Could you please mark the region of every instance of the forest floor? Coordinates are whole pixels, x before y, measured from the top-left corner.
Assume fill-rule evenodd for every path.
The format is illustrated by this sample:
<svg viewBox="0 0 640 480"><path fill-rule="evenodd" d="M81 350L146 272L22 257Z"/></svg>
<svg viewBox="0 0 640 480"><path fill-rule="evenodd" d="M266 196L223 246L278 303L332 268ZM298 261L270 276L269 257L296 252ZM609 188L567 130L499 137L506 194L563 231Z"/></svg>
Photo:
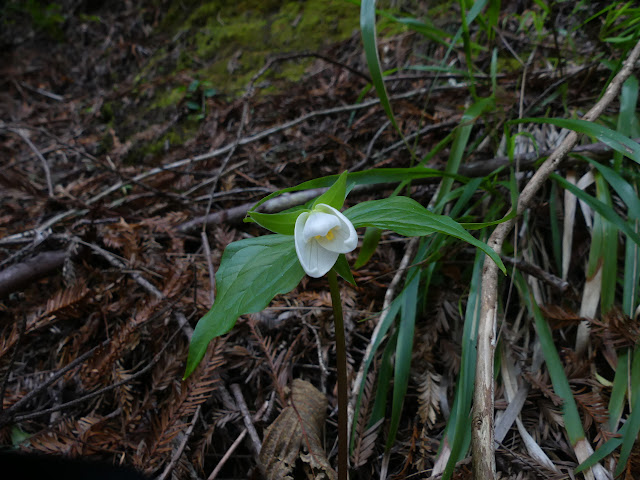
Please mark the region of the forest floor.
<svg viewBox="0 0 640 480"><path fill-rule="evenodd" d="M97 458L135 467L156 478L259 478L258 462L261 437L288 402L295 378L309 381L327 400L324 448L335 466L337 409L334 340L331 301L325 279L305 278L295 291L277 297L264 312L241 317L232 332L212 342L202 364L187 380L182 380L192 330L215 299L213 274L228 243L266 232L242 220L250 206L269 193L323 176L378 167L408 167L427 154L460 123L469 98L462 74L439 78L436 71L403 70L390 75L386 83L400 129L408 134L413 154L392 128L373 90L362 94L371 82L358 30L358 7L339 2L330 32L306 46L296 41L317 27L303 25L315 2L291 14L267 1L258 16L267 22L258 26L247 16L245 27L264 33L227 52L223 35L216 51L203 49L200 35L214 15L194 21L197 2L148 1L138 2L70 2L40 18L5 10L0 53L0 445L31 451ZM434 467L460 368L463 317L474 253L468 248L445 252L416 325L412 370L397 438L390 451L389 473L396 478L426 478ZM568 478L578 462L559 428L560 406L547 372L527 374L530 387L522 418L559 468L553 473L532 461L514 426L497 453L499 472L509 478ZM343 284L350 378L355 379L382 308L410 240L385 232L370 262L353 272L358 287ZM585 272L578 272L553 292L546 311L553 323L591 440L606 441L604 404L607 394L592 365L605 363L612 350L601 341L582 359L573 352L571 336L580 320L576 312ZM549 68L545 54L568 48L550 38L529 57L524 106L530 110L541 104L551 111L588 110L607 81L609 71L568 61L558 70ZM352 479L378 477L388 428L384 422L369 429L366 422L374 401L380 354L367 375L352 460ZM444 57L447 49L412 31L389 26L379 44L384 70ZM519 108L521 68L503 69L499 74L494 118L497 128ZM470 176L485 176L499 164L494 143L479 141L459 171ZM498 48L529 52L532 43L508 6L502 14L503 36ZM549 233L549 196L534 203L528 225ZM346 204L388 196L397 185L383 184L352 192ZM533 347L519 343L523 331L503 327L517 357L526 363ZM431 179L411 186L412 197L426 206L438 185ZM576 227L574 259L585 257L590 242L585 227ZM292 30L286 47L267 37L281 24ZM430 158L428 167L443 170L450 152L447 147ZM555 146L557 131L537 133L543 150ZM454 478L471 478L469 459L460 463ZM308 465L300 458L292 476L303 479ZM569 84L562 94L549 100L548 87ZM491 90L491 78L476 80L479 94ZM489 50L476 60L487 71L492 56ZM452 61L465 65L463 50L453 52ZM301 201L285 194L281 209ZM507 408L499 387L495 408ZM586 31L582 50L593 51ZM262 40L271 51L251 49ZM485 133L482 125L472 135L480 140Z"/></svg>

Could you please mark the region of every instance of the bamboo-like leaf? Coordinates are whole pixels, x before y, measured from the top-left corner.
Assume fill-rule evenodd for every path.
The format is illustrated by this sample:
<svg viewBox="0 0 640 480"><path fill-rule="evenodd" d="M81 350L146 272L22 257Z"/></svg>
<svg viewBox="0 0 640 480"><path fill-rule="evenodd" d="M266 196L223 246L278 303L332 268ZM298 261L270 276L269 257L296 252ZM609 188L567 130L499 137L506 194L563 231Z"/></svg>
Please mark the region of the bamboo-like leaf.
<svg viewBox="0 0 640 480"><path fill-rule="evenodd" d="M387 94L380 63L377 45L376 26L376 17L375 0L362 0L361 4L360 21L361 31L366 59L371 77L382 106L387 116L396 130L396 131L401 132L395 119L391 105Z"/></svg>
<svg viewBox="0 0 640 480"><path fill-rule="evenodd" d="M627 137L615 131L596 123L584 120L574 119L531 118L525 118L525 119L513 121L509 123L546 123L592 136L596 138L616 151L628 157L637 163L640 163L640 145Z"/></svg>
<svg viewBox="0 0 640 480"><path fill-rule="evenodd" d="M563 401L562 408L565 426L570 441L573 447L585 436L581 421L574 398L559 355L557 351L549 325L529 291L528 287L522 275L516 272L514 276L515 283L530 312L534 319L536 329L555 392Z"/></svg>
<svg viewBox="0 0 640 480"><path fill-rule="evenodd" d="M561 177L552 173L549 177L561 184L566 189L570 191L580 199L586 202L589 206L622 231L632 240L637 244L640 245L640 235L633 230L630 225L626 222L609 206L601 202L574 185L571 184Z"/></svg>
<svg viewBox="0 0 640 480"><path fill-rule="evenodd" d="M420 280L419 270L414 268L407 276L406 287L401 308L400 322L398 328L398 335L396 344L392 410L386 446L387 452L393 446L400 422L402 410L409 380L417 309L418 291Z"/></svg>
<svg viewBox="0 0 640 480"><path fill-rule="evenodd" d="M460 182L465 183L470 180L466 177L446 173L440 170L432 169L420 166L421 167L401 168L384 168L372 169L347 174L347 191L350 185L367 185L383 183L398 183L417 179L450 177ZM250 212L254 211L265 202L284 193L289 193L298 191L329 187L335 183L340 175L330 175L301 183L295 186L279 190L268 195L255 204L251 209Z"/></svg>
<svg viewBox="0 0 640 480"><path fill-rule="evenodd" d="M445 429L445 436L450 447L450 455L443 473L443 480L448 480L452 476L456 463L465 456L470 444L471 437L470 433L472 428L470 412L474 386L476 361L477 327L480 314L482 291L481 276L485 258L478 252L475 259L471 283L466 307L462 341L461 364L451 415Z"/></svg>

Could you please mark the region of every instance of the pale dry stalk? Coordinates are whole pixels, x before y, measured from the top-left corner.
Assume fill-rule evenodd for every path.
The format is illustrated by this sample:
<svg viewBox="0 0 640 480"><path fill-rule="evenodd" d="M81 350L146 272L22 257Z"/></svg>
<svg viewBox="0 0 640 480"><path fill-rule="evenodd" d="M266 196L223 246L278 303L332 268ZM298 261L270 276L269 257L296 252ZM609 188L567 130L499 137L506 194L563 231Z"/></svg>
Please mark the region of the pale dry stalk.
<svg viewBox="0 0 640 480"><path fill-rule="evenodd" d="M482 277L482 287L483 293L481 313L478 330L477 359L473 405L472 449L474 478L492 480L496 476L494 448L494 386L493 377L496 340L496 324L498 273L498 266L492 260L485 260ZM521 192L516 206L519 217L531 204L537 192L553 171L557 169L560 163L576 144L579 137L576 132L571 132L540 167ZM609 84L604 94L594 107L584 115L583 120L594 121L618 94L622 85L631 74L634 66L640 56L640 42L638 42L629 55L620 71ZM497 226L488 241L489 246L499 253L506 238L517 220L514 218Z"/></svg>

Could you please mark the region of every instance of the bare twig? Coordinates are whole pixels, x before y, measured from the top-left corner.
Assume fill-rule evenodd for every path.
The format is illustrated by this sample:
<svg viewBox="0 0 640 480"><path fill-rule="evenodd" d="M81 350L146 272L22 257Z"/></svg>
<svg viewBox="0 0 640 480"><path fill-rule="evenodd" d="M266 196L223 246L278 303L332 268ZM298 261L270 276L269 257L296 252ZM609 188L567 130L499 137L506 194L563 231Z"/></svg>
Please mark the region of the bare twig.
<svg viewBox="0 0 640 480"><path fill-rule="evenodd" d="M17 422L39 417L71 407L96 397L102 396L107 392L126 384L145 374L155 366L162 356L167 348L173 341L178 332L177 330L153 358L150 363L135 373L120 381L78 398L62 404L46 409L30 413L15 416L13 420ZM40 391L72 368L76 366L90 356L95 350L108 344L110 340L105 340L101 345L95 347L58 372L49 380L43 386L39 386L37 390ZM21 405L26 398L31 396L32 391L7 411L7 414L19 404ZM0 425L6 423L2 417L0 417Z"/></svg>
<svg viewBox="0 0 640 480"><path fill-rule="evenodd" d="M220 472L226 463L241 443L247 433L247 429L245 427L241 432L233 443L225 453L209 476L207 480L214 480Z"/></svg>
<svg viewBox="0 0 640 480"><path fill-rule="evenodd" d="M252 442L251 442L256 460L259 462L259 456L262 443L253 424L253 420L252 419L240 388L237 384L232 384L230 387L236 402L237 407L240 409L245 427L248 431Z"/></svg>
<svg viewBox="0 0 640 480"><path fill-rule="evenodd" d="M42 384L30 391L28 393L0 415L0 426L4 425L10 421L14 412L19 410L24 405L30 401L68 372L89 358L96 350L105 346L111 341L105 339L102 344L94 347L80 356L58 371ZM49 412L37 412L32 414L34 417ZM51 411L55 411L57 409L50 409Z"/></svg>
<svg viewBox="0 0 640 480"><path fill-rule="evenodd" d="M196 410L193 415L188 429L184 432L182 440L178 448L177 448L172 456L170 463L167 465L162 474L158 476L156 480L165 480L170 473L172 472L183 453L187 443L192 433L197 422L197 420L201 410L202 404L197 406Z"/></svg>
<svg viewBox="0 0 640 480"><path fill-rule="evenodd" d="M212 305L215 299L215 276L213 264L211 256L211 251L208 238L206 232L202 230L201 237L202 243L204 250L208 268L209 274L210 292L210 299Z"/></svg>
<svg viewBox="0 0 640 480"><path fill-rule="evenodd" d="M505 256L500 256L503 262L514 266L521 271L529 274L547 283L561 292L566 291L570 286L568 282L542 269L541 268L522 259Z"/></svg>
<svg viewBox="0 0 640 480"><path fill-rule="evenodd" d="M49 166L47 161L42 154L37 148L31 141L27 135L20 129L9 128L8 130L14 133L20 137L29 147L38 158L41 161L45 175L48 191L48 196L54 198L54 193L50 170Z"/></svg>
<svg viewBox="0 0 640 480"><path fill-rule="evenodd" d="M474 395L472 435L473 464L474 478L491 480L495 478L494 432L494 385L493 378L496 331L498 274L498 267L493 261L485 259L482 280L483 298L478 330L477 361ZM568 153L575 147L579 137L576 132L571 132L535 173L522 191L516 207L517 214L521 215L533 202L535 194ZM638 42L624 63L623 67L610 83L602 97L591 110L584 115L583 120L594 121L617 95L624 81L629 77L640 54L640 42ZM499 253L505 240L515 223L515 218L497 225L487 244Z"/></svg>

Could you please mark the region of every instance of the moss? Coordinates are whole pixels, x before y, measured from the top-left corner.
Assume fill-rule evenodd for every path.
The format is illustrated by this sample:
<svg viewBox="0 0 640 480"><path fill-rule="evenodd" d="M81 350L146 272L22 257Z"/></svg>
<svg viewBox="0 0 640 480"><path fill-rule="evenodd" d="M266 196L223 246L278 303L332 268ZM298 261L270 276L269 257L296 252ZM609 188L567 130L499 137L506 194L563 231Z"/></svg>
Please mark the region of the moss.
<svg viewBox="0 0 640 480"><path fill-rule="evenodd" d="M161 109L173 106L174 107L178 105L183 99L185 95L186 90L186 86L182 85L174 88L168 87L167 85L161 93L156 92L155 97L150 107L151 108L159 108Z"/></svg>
<svg viewBox="0 0 640 480"><path fill-rule="evenodd" d="M262 67L267 56L283 52L316 50L331 42L347 38L358 26L358 7L344 1L332 1L310 0L303 2L295 1L218 0L199 2L186 0L184 10L173 5L163 25L175 37L180 38L179 52L176 56L174 66L176 70L192 72L194 77L210 79L217 89L233 94L239 93L255 73ZM295 65L282 65L276 77L296 81L303 75L305 69ZM165 63L168 55L166 51L158 51L149 65Z"/></svg>
<svg viewBox="0 0 640 480"><path fill-rule="evenodd" d="M290 52L315 51L326 45L349 37L358 28L359 7L344 0L219 0L183 0L170 2L169 10L152 35L162 36L168 40L157 42L162 44L147 61L135 78L132 93L135 101L124 109L114 105L111 112L127 111L121 118L116 112L114 120L118 136L124 141L135 132L143 130L160 119L172 117L185 101L188 86L192 80L208 81L221 95L233 97L241 95L251 79L264 65L269 56ZM172 146L180 145L198 130L200 122L188 117L180 120L173 133L168 133L151 144L132 148L126 161L136 163L162 154L167 140ZM281 62L264 75L260 81L269 80L269 85L260 91L265 94L278 93L289 83L302 79L313 58Z"/></svg>

